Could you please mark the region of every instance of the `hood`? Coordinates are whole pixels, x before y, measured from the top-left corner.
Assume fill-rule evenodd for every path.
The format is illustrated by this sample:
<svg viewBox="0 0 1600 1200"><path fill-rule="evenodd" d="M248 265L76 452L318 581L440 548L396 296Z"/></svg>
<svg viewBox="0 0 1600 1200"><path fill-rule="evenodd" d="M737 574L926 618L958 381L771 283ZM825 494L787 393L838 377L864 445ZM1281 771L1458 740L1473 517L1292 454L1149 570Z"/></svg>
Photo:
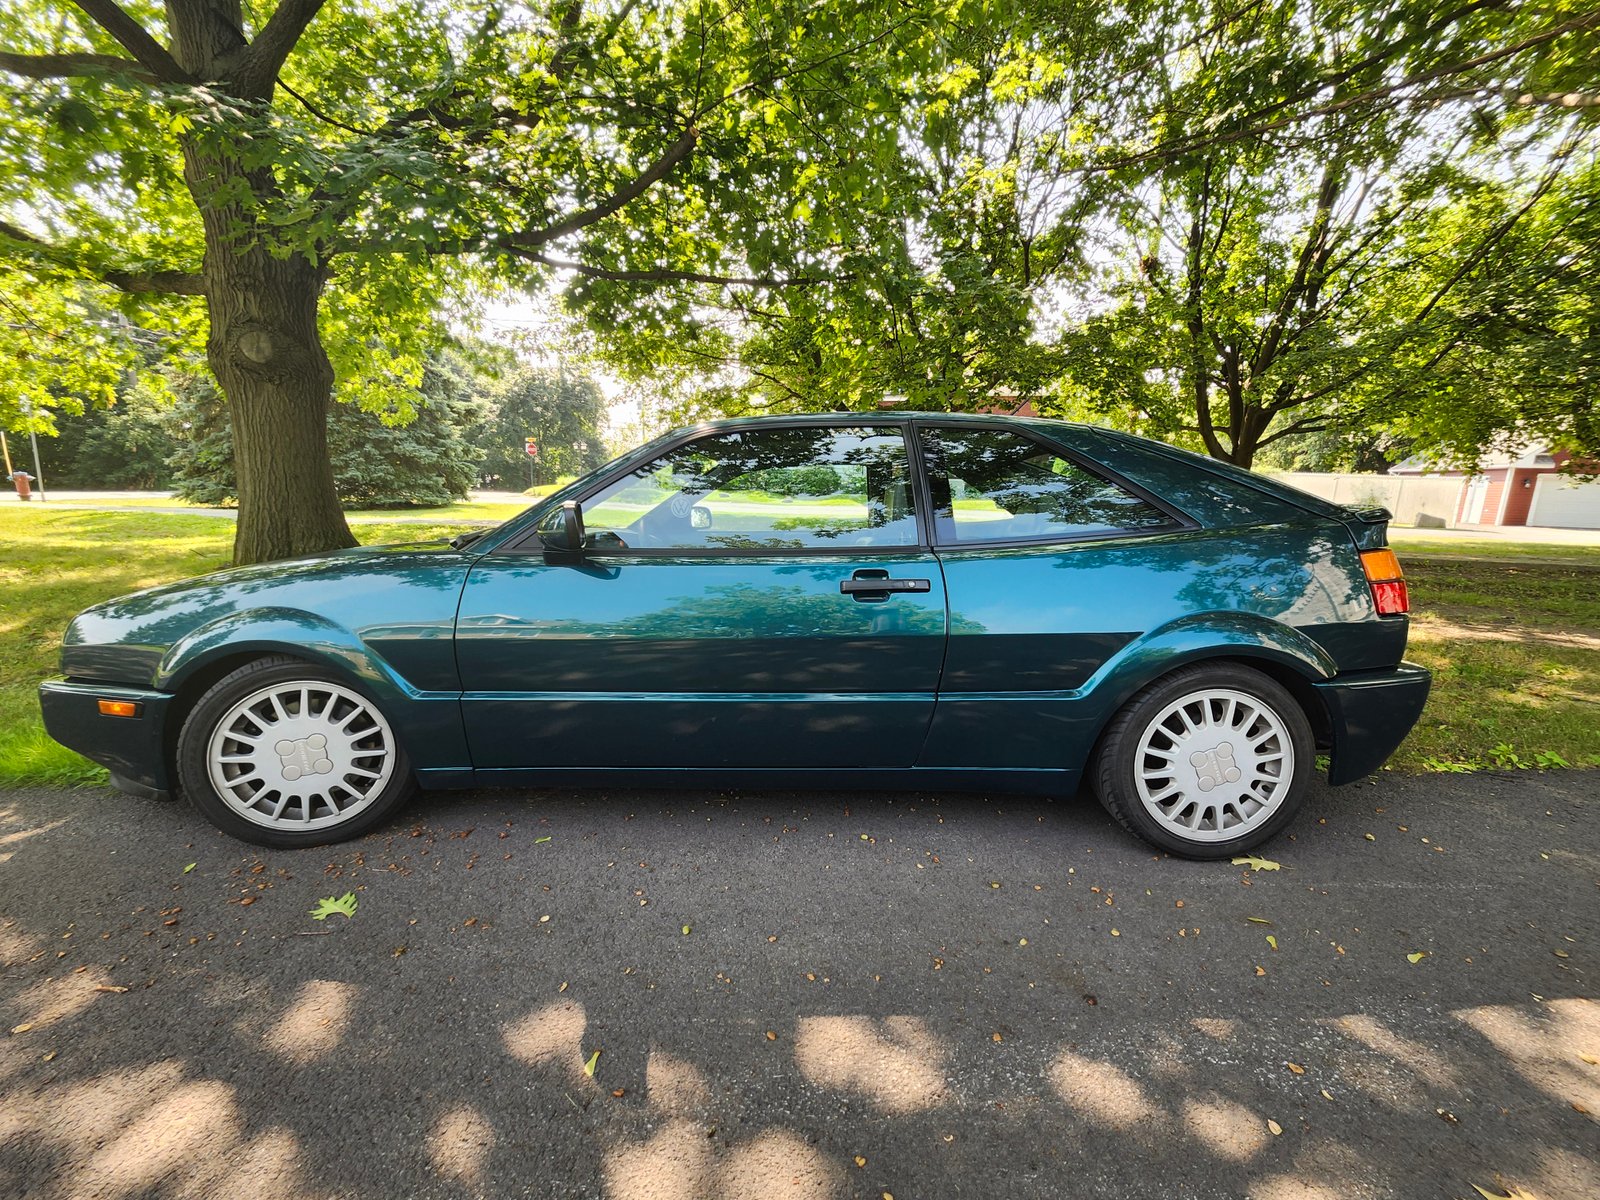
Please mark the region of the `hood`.
<svg viewBox="0 0 1600 1200"><path fill-rule="evenodd" d="M71 622L62 641L61 668L70 677L147 685L156 677L163 658L173 645L218 621L251 610L314 614L324 620L359 620L363 611L381 615L389 606L383 596L422 588L452 612L459 587L475 555L454 549L444 540L352 548L296 559L224 570L132 593L87 608Z"/></svg>

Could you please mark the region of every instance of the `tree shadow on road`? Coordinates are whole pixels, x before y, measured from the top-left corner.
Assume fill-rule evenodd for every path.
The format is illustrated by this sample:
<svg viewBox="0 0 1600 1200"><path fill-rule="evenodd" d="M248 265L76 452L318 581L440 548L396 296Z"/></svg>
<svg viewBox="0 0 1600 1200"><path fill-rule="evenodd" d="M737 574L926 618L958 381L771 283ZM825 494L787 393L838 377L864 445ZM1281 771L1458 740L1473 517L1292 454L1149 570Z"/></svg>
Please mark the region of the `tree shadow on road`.
<svg viewBox="0 0 1600 1200"><path fill-rule="evenodd" d="M1254 1199L1467 1196L1519 1187L1542 1199L1599 1195L1600 1008L1584 997L1579 970L1594 947L1592 786L1471 780L1316 794L1294 837L1268 849L1280 872L1174 861L1123 838L1088 805L970 797L568 793L447 799L364 841L320 850L258 853L204 829L184 808L81 793L33 793L0 808L0 998L11 1035L0 1044L0 1193L32 1197L601 1196L622 1200L740 1197L1248 1196ZM361 902L354 919L310 920L315 898L351 889Z"/></svg>

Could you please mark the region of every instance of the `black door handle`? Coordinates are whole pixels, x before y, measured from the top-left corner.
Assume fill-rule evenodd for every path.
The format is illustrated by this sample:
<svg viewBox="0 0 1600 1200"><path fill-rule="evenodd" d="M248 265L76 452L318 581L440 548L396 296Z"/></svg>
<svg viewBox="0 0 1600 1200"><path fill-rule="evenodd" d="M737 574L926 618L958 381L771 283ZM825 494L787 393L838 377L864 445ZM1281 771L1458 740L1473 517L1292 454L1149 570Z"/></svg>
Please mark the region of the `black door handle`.
<svg viewBox="0 0 1600 1200"><path fill-rule="evenodd" d="M891 593L928 593L931 588L930 579L911 579L889 578L885 575L864 577L859 576L840 582L839 589L842 594L857 595L885 595Z"/></svg>

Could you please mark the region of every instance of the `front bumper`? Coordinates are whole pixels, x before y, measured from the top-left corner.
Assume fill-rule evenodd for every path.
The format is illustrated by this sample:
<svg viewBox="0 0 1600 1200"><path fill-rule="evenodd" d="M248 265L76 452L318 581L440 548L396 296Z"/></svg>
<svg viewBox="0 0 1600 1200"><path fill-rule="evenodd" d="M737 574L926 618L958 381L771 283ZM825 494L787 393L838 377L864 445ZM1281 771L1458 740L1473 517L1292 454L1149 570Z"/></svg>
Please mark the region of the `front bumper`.
<svg viewBox="0 0 1600 1200"><path fill-rule="evenodd" d="M59 743L110 769L115 784L124 790L146 795L171 793L172 786L166 760L164 732L167 709L173 697L165 692L72 681L48 681L40 685L40 703L46 732ZM100 714L97 703L100 699L132 701L140 705L138 717L117 717Z"/></svg>
<svg viewBox="0 0 1600 1200"><path fill-rule="evenodd" d="M1420 716L1431 685L1431 672L1415 664L1403 663L1395 668L1377 671L1352 672L1314 685L1324 700L1331 722L1332 746L1329 782L1334 785L1351 783L1375 772L1403 741Z"/></svg>

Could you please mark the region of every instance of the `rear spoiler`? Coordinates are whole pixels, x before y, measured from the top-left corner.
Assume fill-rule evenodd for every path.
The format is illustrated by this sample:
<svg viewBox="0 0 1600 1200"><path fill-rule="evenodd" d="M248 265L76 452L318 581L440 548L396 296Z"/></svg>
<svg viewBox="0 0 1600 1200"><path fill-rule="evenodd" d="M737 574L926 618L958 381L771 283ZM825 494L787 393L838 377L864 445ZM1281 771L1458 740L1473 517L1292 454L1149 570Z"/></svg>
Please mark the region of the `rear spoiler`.
<svg viewBox="0 0 1600 1200"><path fill-rule="evenodd" d="M1387 508L1380 506L1363 507L1343 507L1342 513L1359 550L1371 550L1385 548L1387 544L1387 528L1394 515Z"/></svg>

